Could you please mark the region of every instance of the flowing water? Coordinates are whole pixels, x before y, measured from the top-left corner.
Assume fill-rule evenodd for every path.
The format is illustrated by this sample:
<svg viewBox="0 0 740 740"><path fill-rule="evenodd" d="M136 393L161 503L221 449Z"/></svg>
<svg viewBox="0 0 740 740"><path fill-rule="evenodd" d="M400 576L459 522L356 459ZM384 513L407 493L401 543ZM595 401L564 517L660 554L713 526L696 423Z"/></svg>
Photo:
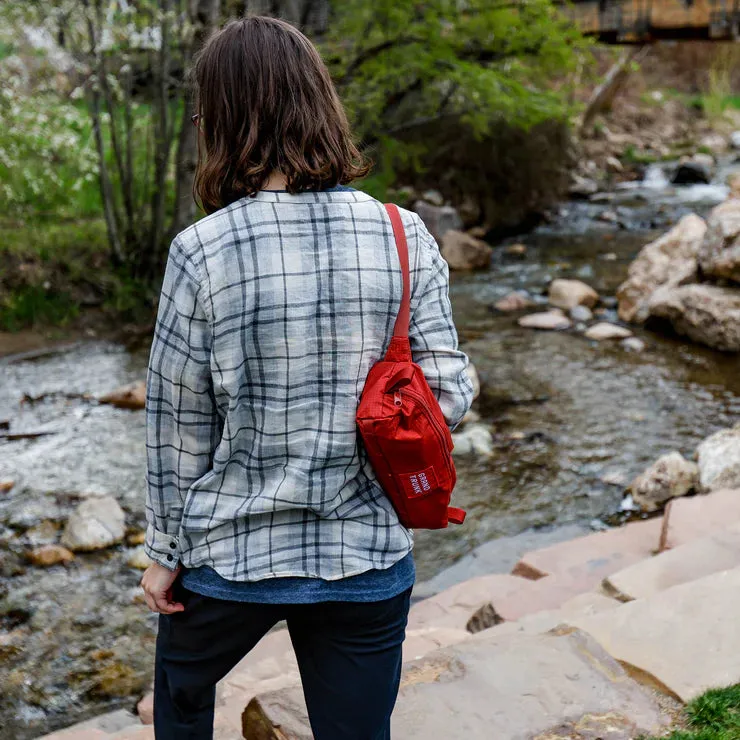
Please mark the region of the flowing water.
<svg viewBox="0 0 740 740"><path fill-rule="evenodd" d="M669 225L690 208L704 209L725 197L721 185L686 192L684 200L653 174L647 183L583 203L566 205L551 225L526 237L527 255L515 256L498 249L490 272L454 276L451 295L461 340L480 373L483 390L476 408L495 434L492 458L460 459L457 503L470 511L465 526L442 532L418 532L416 553L420 580L429 577L483 541L533 528L606 517L617 509L626 483L660 455L674 449L690 456L699 441L740 417L740 376L737 359L657 335L639 333L648 345L642 353L630 353L617 344L592 344L576 333L533 332L519 328L514 317L495 313L490 306L513 289L524 289L543 302L547 282L559 276L580 278L597 288L608 306L633 257L655 231ZM72 564L44 570L27 565L23 553L33 544L52 540L75 503L90 495L113 494L123 504L131 532L143 528L143 414L98 405L87 398L144 377L147 347L134 349L99 341L84 341L39 357L10 356L0 362L0 421L9 420L11 432L44 432L38 438L13 441L0 439L0 478L16 481L15 488L0 497L0 740L23 740L118 705L131 706L150 682L156 618L133 600L141 573L126 566L127 546L78 557Z"/></svg>

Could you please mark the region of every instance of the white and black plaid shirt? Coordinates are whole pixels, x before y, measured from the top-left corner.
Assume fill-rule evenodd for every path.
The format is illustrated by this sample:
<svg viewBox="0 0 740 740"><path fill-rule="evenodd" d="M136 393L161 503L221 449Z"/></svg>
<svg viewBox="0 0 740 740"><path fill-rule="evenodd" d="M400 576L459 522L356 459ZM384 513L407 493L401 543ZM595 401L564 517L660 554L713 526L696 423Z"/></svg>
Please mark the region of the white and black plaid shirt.
<svg viewBox="0 0 740 740"><path fill-rule="evenodd" d="M165 275L148 377L147 412L148 489L146 550L149 556L166 567L208 565L230 581L254 581L269 577L304 576L332 580L391 566L409 552L413 542L376 480L356 435L355 413L368 371L383 354L390 340L402 293L401 273L390 224L382 204L362 192L346 189L293 195L266 190L224 208L181 233L173 242ZM459 351L448 298L448 268L431 236L415 213L401 211L409 243L412 288L410 338L414 359L421 365L451 427L466 413L473 395L465 355Z"/></svg>

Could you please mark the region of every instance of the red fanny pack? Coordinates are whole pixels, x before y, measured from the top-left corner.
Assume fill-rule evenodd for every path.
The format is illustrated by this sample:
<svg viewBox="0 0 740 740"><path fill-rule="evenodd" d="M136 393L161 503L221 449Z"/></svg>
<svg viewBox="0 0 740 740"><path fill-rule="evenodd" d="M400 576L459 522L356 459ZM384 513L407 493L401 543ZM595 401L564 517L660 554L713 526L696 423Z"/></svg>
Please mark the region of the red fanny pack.
<svg viewBox="0 0 740 740"><path fill-rule="evenodd" d="M390 218L403 274L403 297L390 345L383 360L377 362L369 372L357 412L357 424L369 458L378 480L393 504L402 524L409 528L440 529L451 523L462 524L465 518L465 510L449 506L456 479L456 473L451 454L453 446L451 435L438 403L424 376L422 369L413 362L408 336L410 313L410 285L408 247L399 211L395 205L387 204L386 209Z"/></svg>

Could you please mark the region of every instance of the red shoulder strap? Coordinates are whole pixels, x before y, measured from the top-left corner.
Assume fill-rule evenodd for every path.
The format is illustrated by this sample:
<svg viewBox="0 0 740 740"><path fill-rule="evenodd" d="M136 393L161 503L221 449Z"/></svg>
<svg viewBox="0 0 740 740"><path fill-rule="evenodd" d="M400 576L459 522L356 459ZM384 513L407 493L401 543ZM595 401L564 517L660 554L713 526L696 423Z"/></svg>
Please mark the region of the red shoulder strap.
<svg viewBox="0 0 740 740"><path fill-rule="evenodd" d="M401 304L394 328L394 337L408 337L410 317L410 284L408 247L405 232L398 207L394 204L386 204L385 207L391 221L397 250L402 271L403 281L403 291Z"/></svg>

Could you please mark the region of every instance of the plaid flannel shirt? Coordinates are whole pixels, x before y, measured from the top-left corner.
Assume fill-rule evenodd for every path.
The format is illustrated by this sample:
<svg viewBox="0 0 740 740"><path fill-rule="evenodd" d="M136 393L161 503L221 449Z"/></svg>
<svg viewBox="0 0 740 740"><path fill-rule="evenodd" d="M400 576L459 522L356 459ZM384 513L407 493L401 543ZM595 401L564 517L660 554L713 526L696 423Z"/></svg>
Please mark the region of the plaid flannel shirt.
<svg viewBox="0 0 740 740"><path fill-rule="evenodd" d="M255 581L270 577L303 576L333 580L393 565L412 549L412 534L403 527L376 479L356 435L355 413L369 368L385 354L402 296L402 278L390 224L382 204L358 190L333 190L298 194L264 191L236 202L196 223L175 238L169 253L149 366L147 396L147 554L166 568L209 566L231 581ZM448 295L448 268L433 239L415 213L401 211L409 243L412 288L410 338L414 359L423 369L450 426L457 424L471 404L472 386L466 372L467 358L458 348Z"/></svg>

